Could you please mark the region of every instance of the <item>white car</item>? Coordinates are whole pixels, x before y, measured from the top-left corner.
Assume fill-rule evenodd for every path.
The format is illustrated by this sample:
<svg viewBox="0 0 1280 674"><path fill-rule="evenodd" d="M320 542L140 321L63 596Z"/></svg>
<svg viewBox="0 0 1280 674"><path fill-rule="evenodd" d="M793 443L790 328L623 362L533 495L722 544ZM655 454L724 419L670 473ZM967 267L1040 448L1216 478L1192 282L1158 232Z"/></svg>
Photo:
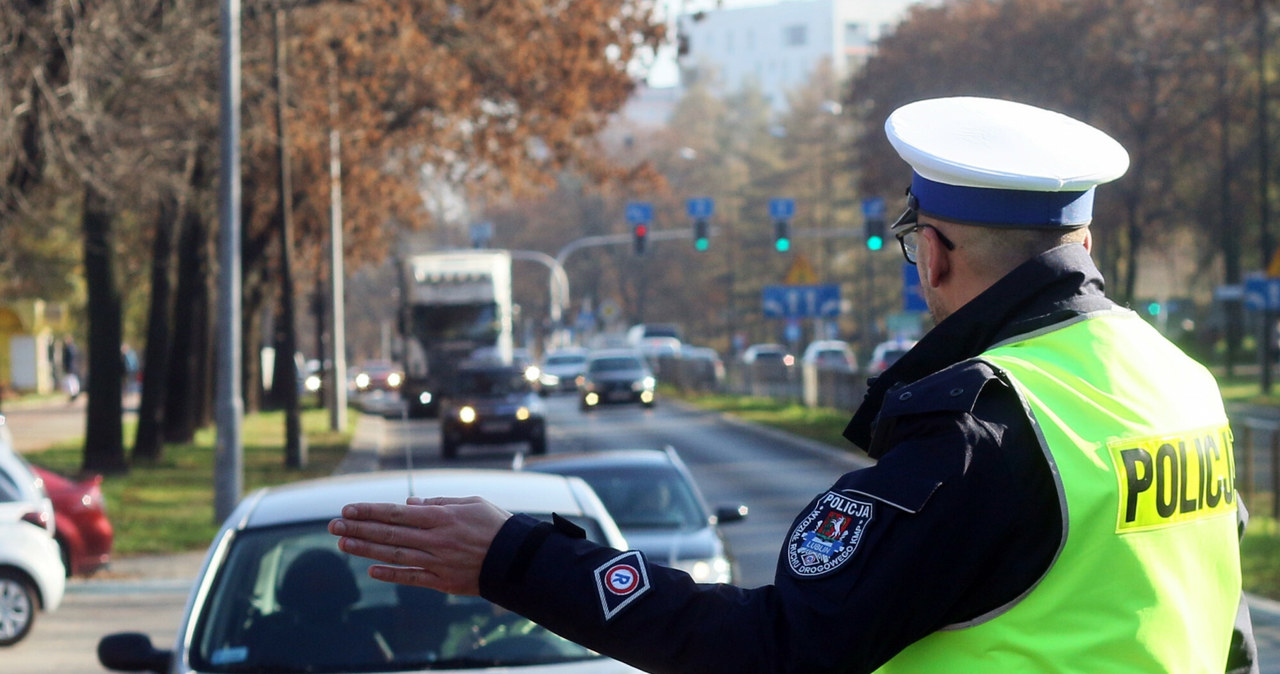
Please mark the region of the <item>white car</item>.
<svg viewBox="0 0 1280 674"><path fill-rule="evenodd" d="M210 548L171 649L157 651L144 633L109 634L99 643L99 660L107 669L177 673L458 671L522 674L637 672L481 599L380 582L368 577L369 560L341 553L327 526L345 504L358 501L403 502L409 494L441 496L482 495L507 510L549 519L552 511L584 527L589 538L625 550L627 542L594 491L580 478L492 469L437 469L351 474L262 489L246 497L226 521Z"/></svg>
<svg viewBox="0 0 1280 674"><path fill-rule="evenodd" d="M857 372L857 364L852 348L845 340L817 340L810 343L804 352L801 360L804 365L808 365L823 369L837 370L847 372Z"/></svg>
<svg viewBox="0 0 1280 674"><path fill-rule="evenodd" d="M868 363L867 370L868 374L875 376L881 374L890 366L914 347L917 341L912 339L896 338L881 343L876 346Z"/></svg>
<svg viewBox="0 0 1280 674"><path fill-rule="evenodd" d="M65 591L66 573L59 547L54 537L55 525L53 507L41 480L34 472L27 461L13 449L10 431L0 415L0 647L16 644L29 634L40 612L53 612L60 606Z"/></svg>

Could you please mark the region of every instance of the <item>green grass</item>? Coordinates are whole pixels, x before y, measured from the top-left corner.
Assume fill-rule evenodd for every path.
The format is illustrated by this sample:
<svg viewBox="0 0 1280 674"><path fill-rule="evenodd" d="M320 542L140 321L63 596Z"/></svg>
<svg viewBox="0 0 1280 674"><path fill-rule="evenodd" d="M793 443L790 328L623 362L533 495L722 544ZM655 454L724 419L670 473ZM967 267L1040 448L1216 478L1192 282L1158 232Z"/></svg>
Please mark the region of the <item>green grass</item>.
<svg viewBox="0 0 1280 674"><path fill-rule="evenodd" d="M113 555L161 554L205 549L219 528L214 512L214 452L216 428L199 431L193 443L167 445L163 459L153 465L133 465L127 474L105 476L102 488L115 534ZM261 487L332 474L347 453L359 414L352 411L346 432L330 431L328 412L320 408L303 411L302 424L309 459L304 469L287 469L284 464L285 425L282 411L245 415L242 426L244 494ZM70 476L78 473L82 457L80 441L26 455L31 462ZM126 438L133 438L132 428L126 428Z"/></svg>
<svg viewBox="0 0 1280 674"><path fill-rule="evenodd" d="M810 408L798 403L790 403L762 397L705 394L677 393L673 390L665 393L672 397L677 397L701 408L715 410L731 414L738 418L787 431L793 434L853 451L858 451L841 438L841 434L849 420L850 412L826 408Z"/></svg>

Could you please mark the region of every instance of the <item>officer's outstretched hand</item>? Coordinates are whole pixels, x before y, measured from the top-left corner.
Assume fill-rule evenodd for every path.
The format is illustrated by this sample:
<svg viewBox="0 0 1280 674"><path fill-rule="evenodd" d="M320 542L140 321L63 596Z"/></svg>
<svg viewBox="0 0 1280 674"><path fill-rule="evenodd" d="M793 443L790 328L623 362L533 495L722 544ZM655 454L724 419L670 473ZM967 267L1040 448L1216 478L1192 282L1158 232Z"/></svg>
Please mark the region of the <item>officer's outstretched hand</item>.
<svg viewBox="0 0 1280 674"><path fill-rule="evenodd" d="M481 498L424 498L412 497L403 505L392 503L353 503L343 507L342 516L329 522L328 531L340 537L337 547L348 553L381 562L370 567L368 575L378 580L427 587L453 594L478 595L481 566L492 541L511 514Z"/></svg>

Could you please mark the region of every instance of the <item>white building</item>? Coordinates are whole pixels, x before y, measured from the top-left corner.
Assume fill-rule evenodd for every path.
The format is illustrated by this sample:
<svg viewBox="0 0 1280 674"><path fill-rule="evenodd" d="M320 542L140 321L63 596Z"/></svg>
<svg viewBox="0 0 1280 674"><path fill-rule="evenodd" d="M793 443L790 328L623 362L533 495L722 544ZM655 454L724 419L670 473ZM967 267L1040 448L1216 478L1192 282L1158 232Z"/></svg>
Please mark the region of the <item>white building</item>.
<svg viewBox="0 0 1280 674"><path fill-rule="evenodd" d="M857 70L870 54L874 43L903 19L907 9L921 0L788 0L774 4L716 9L683 14L679 18L679 30L685 51L680 63L686 74L712 78L715 88L725 93L737 92L753 80L777 109L786 106L786 92L806 83L819 63L828 59L837 78L843 79Z"/></svg>

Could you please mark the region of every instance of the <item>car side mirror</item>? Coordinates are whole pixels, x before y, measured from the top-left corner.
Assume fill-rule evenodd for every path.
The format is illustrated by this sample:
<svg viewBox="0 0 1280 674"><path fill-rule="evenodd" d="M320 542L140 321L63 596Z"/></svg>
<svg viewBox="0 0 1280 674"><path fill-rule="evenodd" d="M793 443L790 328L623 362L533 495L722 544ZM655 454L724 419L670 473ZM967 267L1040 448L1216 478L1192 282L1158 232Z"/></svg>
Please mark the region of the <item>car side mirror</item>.
<svg viewBox="0 0 1280 674"><path fill-rule="evenodd" d="M716 508L715 517L717 524L725 524L740 521L746 518L749 513L748 507L744 504L739 504L735 506L729 506L723 505Z"/></svg>
<svg viewBox="0 0 1280 674"><path fill-rule="evenodd" d="M119 671L143 671L164 674L169 671L173 654L171 650L155 649L148 634L134 632L108 634L99 641L97 650L99 662L106 668Z"/></svg>

